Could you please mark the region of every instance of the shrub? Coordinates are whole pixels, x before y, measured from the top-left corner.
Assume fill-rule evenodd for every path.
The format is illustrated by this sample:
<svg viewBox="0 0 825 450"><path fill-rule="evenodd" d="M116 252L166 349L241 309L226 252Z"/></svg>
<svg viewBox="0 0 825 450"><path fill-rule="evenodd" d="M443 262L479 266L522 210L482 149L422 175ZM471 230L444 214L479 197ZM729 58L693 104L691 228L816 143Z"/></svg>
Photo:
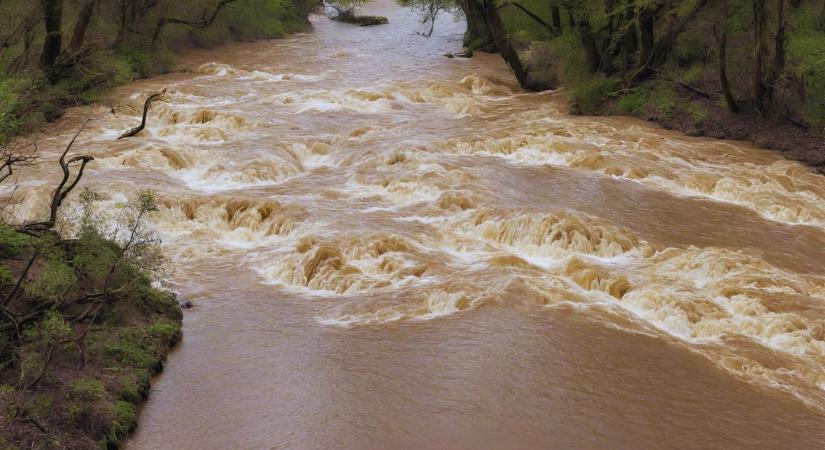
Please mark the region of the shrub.
<svg viewBox="0 0 825 450"><path fill-rule="evenodd" d="M137 425L137 412L134 406L128 402L120 400L115 403L114 408L114 418L111 424L108 436L109 441L115 444L119 444Z"/></svg>
<svg viewBox="0 0 825 450"><path fill-rule="evenodd" d="M54 257L49 259L39 276L32 282L26 286L26 291L30 296L48 299L55 299L63 294L74 285L77 280L74 269L60 259Z"/></svg>
<svg viewBox="0 0 825 450"><path fill-rule="evenodd" d="M0 146L7 144L20 130L22 123L18 113L20 108L20 102L22 94L25 89L25 85L20 80L8 78L0 78Z"/></svg>
<svg viewBox="0 0 825 450"><path fill-rule="evenodd" d="M708 114L708 112L704 104L700 102L692 102L688 109L692 117L694 127L699 128L703 127Z"/></svg>
<svg viewBox="0 0 825 450"><path fill-rule="evenodd" d="M90 378L81 378L71 382L70 387L70 395L77 400L89 402L100 400L104 398L106 390L103 384L98 380Z"/></svg>
<svg viewBox="0 0 825 450"><path fill-rule="evenodd" d="M618 104L619 109L625 114L636 115L640 115L643 111L644 107L648 100L648 93L642 90L641 90L624 95L620 98Z"/></svg>
<svg viewBox="0 0 825 450"><path fill-rule="evenodd" d="M668 116L672 114L676 106L677 100L677 94L671 87L662 85L657 87L651 92L649 97L651 105L655 108L657 112L663 115Z"/></svg>
<svg viewBox="0 0 825 450"><path fill-rule="evenodd" d="M4 224L0 224L0 258L7 259L20 255L25 247L29 240L27 235L18 232L9 226Z"/></svg>
<svg viewBox="0 0 825 450"><path fill-rule="evenodd" d="M607 99L610 92L615 86L615 81L611 79L601 76L595 76L584 82L575 86L572 91L571 96L575 104L578 108L578 112L582 114L596 114L600 105Z"/></svg>

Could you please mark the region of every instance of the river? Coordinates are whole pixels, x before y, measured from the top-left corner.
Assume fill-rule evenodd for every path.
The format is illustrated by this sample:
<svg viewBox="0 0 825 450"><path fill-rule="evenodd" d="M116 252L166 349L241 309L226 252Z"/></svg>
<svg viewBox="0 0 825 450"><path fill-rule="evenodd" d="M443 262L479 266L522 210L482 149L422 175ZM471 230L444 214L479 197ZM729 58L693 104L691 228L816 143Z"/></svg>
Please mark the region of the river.
<svg viewBox="0 0 825 450"><path fill-rule="evenodd" d="M99 107L75 108L46 141L59 149L83 116L95 118L76 146L96 158L83 182L105 192L102 202L121 203L137 188L155 189L163 205L151 222L169 258L169 286L196 305L185 314L184 338L157 379L128 449L317 448L365 449L420 448L823 448L825 429L825 179L798 164L744 144L683 136L634 119L567 116L564 92L522 93L498 55L448 59L443 54L460 50L463 23L442 16L428 40L416 15L381 0L368 11L390 17L390 25L361 28L313 16L314 30L284 39L187 52L180 63L191 70L132 83L113 93L118 117ZM145 96L166 87L166 99L153 106L146 132L133 139L115 140L118 132L135 125ZM43 210L49 185L30 182L22 211Z"/></svg>

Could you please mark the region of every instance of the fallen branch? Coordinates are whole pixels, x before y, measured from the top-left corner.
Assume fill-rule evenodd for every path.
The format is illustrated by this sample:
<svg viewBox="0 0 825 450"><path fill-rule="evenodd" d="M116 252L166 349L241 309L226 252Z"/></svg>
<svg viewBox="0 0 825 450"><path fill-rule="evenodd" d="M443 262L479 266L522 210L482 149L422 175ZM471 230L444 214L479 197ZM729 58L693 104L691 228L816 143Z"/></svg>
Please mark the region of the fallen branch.
<svg viewBox="0 0 825 450"><path fill-rule="evenodd" d="M132 137L140 133L145 128L147 120L148 110L152 103L161 98L166 94L166 88L160 92L150 95L145 102L143 111L142 120L140 125L136 127L126 131L119 136L118 140L129 137Z"/></svg>

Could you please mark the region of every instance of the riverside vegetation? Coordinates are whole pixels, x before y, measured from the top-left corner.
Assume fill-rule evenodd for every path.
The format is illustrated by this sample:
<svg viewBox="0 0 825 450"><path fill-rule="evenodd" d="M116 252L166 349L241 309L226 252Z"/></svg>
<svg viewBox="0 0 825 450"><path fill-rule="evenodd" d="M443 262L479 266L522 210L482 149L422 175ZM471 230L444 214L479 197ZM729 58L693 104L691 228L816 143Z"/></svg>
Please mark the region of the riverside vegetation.
<svg viewBox="0 0 825 450"><path fill-rule="evenodd" d="M616 114L636 116L695 135L752 140L761 145L784 151L789 156L825 171L825 0L584 0L517 1L489 0L401 0L405 4L419 10L430 27L440 12L453 11L465 15L468 25L464 41L471 55L473 51L497 51L507 61L523 88L541 90L563 86L569 88L574 111L583 114Z"/></svg>
<svg viewBox="0 0 825 450"><path fill-rule="evenodd" d="M158 209L153 192L143 191L127 201L115 201L89 187L83 190L72 208L62 205L79 184L90 157L71 155L74 138L58 160L64 176L55 189L44 221L20 224L16 217L18 203L15 185L30 166L39 165L38 141L26 142L19 137L61 117L64 107L106 101L107 90L114 86L174 69L174 50L186 46L212 46L226 41L276 37L306 27L308 6L300 1L262 0L112 1L12 0L0 2L0 184L3 189L0 235L0 448L116 448L136 425L138 404L148 393L150 377L162 368L162 361L181 334L181 312L174 294L154 287L164 266L158 239L144 227L146 218ZM105 212L94 206L111 199Z"/></svg>
<svg viewBox="0 0 825 450"><path fill-rule="evenodd" d="M64 176L53 191L46 220L13 225L17 200L14 189L5 190L0 228L0 414L0 445L4 448L81 448L116 447L136 425L136 407L148 392L150 377L161 369L164 356L180 336L181 312L173 294L153 287L163 265L158 239L144 227L147 216L157 210L154 193L147 191L138 192L130 201L100 211L97 206L103 195L87 187L80 193L78 207L67 209L62 203L80 183L89 156L69 156L76 134L58 160ZM0 181L13 184L18 172L37 162L37 144L17 145L3 144Z"/></svg>
<svg viewBox="0 0 825 450"><path fill-rule="evenodd" d="M175 70L174 51L187 46L212 46L232 40L247 40L278 37L307 27L307 13L311 5L309 1L300 0L43 0L38 2L27 0L0 0L0 143L18 133L33 130L62 116L63 108L94 102L107 102L106 93L109 88L137 79Z"/></svg>

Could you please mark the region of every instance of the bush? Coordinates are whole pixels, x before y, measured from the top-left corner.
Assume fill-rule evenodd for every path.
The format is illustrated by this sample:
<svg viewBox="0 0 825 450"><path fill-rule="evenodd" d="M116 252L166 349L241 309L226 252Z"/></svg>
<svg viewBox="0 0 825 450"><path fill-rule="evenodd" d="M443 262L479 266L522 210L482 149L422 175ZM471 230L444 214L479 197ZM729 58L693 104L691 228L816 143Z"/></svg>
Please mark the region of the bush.
<svg viewBox="0 0 825 450"><path fill-rule="evenodd" d="M20 255L27 244L29 240L27 235L18 232L9 226L4 224L0 224L0 258L5 259L9 259Z"/></svg>
<svg viewBox="0 0 825 450"><path fill-rule="evenodd" d="M70 394L73 399L88 402L100 400L104 398L106 390L103 384L98 380L90 378L82 378L73 381L70 385Z"/></svg>
<svg viewBox="0 0 825 450"><path fill-rule="evenodd" d="M690 104L688 110L692 117L694 127L699 128L703 127L708 114L708 112L704 104L700 102L694 102Z"/></svg>
<svg viewBox="0 0 825 450"><path fill-rule="evenodd" d="M582 114L596 114L599 108L608 97L610 92L615 88L615 80L601 76L595 76L584 82L575 86L572 91L571 96L578 109L578 112Z"/></svg>
<svg viewBox="0 0 825 450"><path fill-rule="evenodd" d="M649 99L646 91L640 90L625 95L619 99L618 106L622 113L637 116L643 113L644 107Z"/></svg>
<svg viewBox="0 0 825 450"><path fill-rule="evenodd" d="M134 406L128 402L120 400L115 403L114 408L114 418L111 424L108 439L110 443L119 444L128 434L137 427L137 412Z"/></svg>
<svg viewBox="0 0 825 450"><path fill-rule="evenodd" d="M674 112L677 102L677 94L671 87L662 85L654 89L650 94L649 98L651 106L660 114L664 116L669 116Z"/></svg>
<svg viewBox="0 0 825 450"><path fill-rule="evenodd" d="M7 78L0 78L0 146L6 145L21 129L22 123L19 114L21 98L27 84L17 79Z"/></svg>

